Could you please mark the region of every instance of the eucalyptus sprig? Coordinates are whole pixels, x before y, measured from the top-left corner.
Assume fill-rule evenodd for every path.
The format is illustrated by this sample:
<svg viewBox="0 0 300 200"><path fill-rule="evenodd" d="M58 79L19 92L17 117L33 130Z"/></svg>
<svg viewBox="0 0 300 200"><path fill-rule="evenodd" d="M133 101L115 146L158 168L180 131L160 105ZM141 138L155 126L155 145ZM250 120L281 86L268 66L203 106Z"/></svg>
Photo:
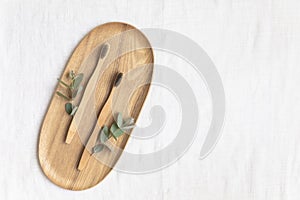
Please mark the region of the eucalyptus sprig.
<svg viewBox="0 0 300 200"><path fill-rule="evenodd" d="M131 118L131 117L126 120L123 120L122 115L122 113L118 113L115 121L111 126L109 129L105 124L102 128L99 133L98 138L96 144L93 148L93 153L97 153L103 150L104 148L105 147L111 150L105 143L112 137L116 140L118 140L116 139L125 133L123 132L126 132L130 130L135 127L134 118Z"/></svg>
<svg viewBox="0 0 300 200"><path fill-rule="evenodd" d="M56 92L57 95L63 98L68 101L73 101L80 92L82 91L83 87L82 88L81 83L82 81L84 76L83 73L78 74L76 75L72 69L69 73L68 77L71 81L70 85L66 83L60 79L59 78L57 79L61 85L67 88L67 95L66 95L59 91ZM70 102L69 102L65 104L65 109L68 114L72 116L75 114L78 108L78 107L74 105Z"/></svg>
<svg viewBox="0 0 300 200"><path fill-rule="evenodd" d="M130 117L125 122L122 117L122 113L118 113L117 116L117 121L113 123L110 129L110 131L114 139L117 140L117 138L121 136L124 132L128 131L133 128L135 127L134 120L134 119Z"/></svg>

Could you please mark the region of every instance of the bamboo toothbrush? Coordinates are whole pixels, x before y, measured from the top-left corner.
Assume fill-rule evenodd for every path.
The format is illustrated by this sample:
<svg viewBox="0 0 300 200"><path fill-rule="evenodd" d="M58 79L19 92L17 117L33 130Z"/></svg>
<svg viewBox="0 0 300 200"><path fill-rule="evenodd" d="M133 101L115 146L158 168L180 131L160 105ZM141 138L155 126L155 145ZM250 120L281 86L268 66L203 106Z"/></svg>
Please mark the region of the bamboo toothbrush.
<svg viewBox="0 0 300 200"><path fill-rule="evenodd" d="M78 170L83 170L87 164L91 155L88 149L92 149L92 148L96 142L97 138L102 126L105 125L106 120L111 116L111 109L113 101L113 97L117 87L119 86L122 79L122 73L118 73L116 77L113 82L111 90L106 102L101 111L98 118L97 122L93 131L89 138L81 157L78 167Z"/></svg>
<svg viewBox="0 0 300 200"><path fill-rule="evenodd" d="M108 43L104 43L101 48L98 62L93 74L89 81L87 85L83 96L79 107L77 111L74 116L68 131L65 141L65 143L70 144L73 138L77 131L77 129L76 125L79 125L88 102L90 99L94 94L94 90L96 86L99 75L100 75L101 67L103 65L104 61L108 54L110 49L110 45Z"/></svg>

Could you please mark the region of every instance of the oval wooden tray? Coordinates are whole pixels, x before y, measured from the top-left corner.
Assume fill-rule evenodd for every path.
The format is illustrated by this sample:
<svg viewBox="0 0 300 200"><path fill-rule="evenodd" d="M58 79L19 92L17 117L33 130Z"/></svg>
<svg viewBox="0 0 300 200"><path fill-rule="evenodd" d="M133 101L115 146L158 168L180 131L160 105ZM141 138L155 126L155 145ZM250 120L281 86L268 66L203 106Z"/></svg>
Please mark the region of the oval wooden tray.
<svg viewBox="0 0 300 200"><path fill-rule="evenodd" d="M127 115L137 119L147 95L149 89L153 71L153 61L154 61L152 49L147 39L141 32L130 25L123 23L114 22L101 25L95 28L87 34L75 49L67 64L63 73L60 78L66 81L68 74L71 70L84 73L83 87L85 88L93 72L99 57L100 45L114 37L114 44L111 44L111 50L109 54L113 60L103 72L98 81L95 90L95 96L94 107L96 115L99 114L107 98L110 86L116 73L120 72L129 74L128 72L143 66L142 71L138 76L134 76L129 79L133 80L137 80L141 82L148 83L138 88L130 98L130 102L123 105L121 100L117 106L120 111L124 111ZM107 174L111 171L111 167L98 160L95 156L91 156L86 167L80 171L77 168L81 156L90 133L96 122L92 115L86 114L84 120L84 134L76 134L69 145L65 143L66 135L73 118L65 112L65 100L57 95L53 94L41 128L38 149L39 160L41 167L45 174L49 179L60 187L72 190L83 190L94 186L104 179ZM105 160L113 164L117 162L120 154L112 156L108 150L100 154L101 160ZM123 150L129 137L129 136L125 133L114 144ZM107 117L106 124L109 125L113 123L113 113L106 113ZM122 95L126 94L126 90L123 89L120 95L116 95L118 99L122 99ZM80 105L80 100L84 94L82 91L82 95L74 102ZM115 59L113 58L121 52L128 52ZM56 90L64 90L60 84L57 84ZM130 53L125 49L134 49ZM125 84L122 88L126 88Z"/></svg>

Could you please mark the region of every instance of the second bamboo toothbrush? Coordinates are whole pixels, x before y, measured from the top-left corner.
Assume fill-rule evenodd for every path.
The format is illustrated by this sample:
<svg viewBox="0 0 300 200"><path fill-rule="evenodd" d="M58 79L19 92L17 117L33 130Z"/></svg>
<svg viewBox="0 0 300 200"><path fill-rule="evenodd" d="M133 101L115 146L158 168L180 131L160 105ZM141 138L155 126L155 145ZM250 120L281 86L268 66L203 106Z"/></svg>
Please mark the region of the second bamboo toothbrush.
<svg viewBox="0 0 300 200"><path fill-rule="evenodd" d="M111 90L107 100L100 113L97 122L93 131L89 138L81 157L78 167L78 170L83 170L87 164L91 154L88 150L88 149L92 149L92 147L95 143L97 139L97 137L101 128L105 123L105 122L110 115L111 117L112 109L113 97L117 87L119 86L122 79L122 73L118 73L116 77L113 82Z"/></svg>

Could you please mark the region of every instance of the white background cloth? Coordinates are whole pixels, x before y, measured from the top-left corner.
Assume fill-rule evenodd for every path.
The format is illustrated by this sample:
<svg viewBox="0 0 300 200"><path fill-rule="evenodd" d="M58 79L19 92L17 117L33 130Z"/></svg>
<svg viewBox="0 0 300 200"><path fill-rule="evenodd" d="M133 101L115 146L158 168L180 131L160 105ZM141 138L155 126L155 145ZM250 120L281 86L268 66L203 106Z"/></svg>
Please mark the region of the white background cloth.
<svg viewBox="0 0 300 200"><path fill-rule="evenodd" d="M0 199L11 200L20 199L24 200L57 199L69 200L74 199L162 199L253 200L300 200L300 127L299 123L300 115L300 11L300 0L193 0L189 1L159 0L155 1L139 0L130 1L112 0L107 1L93 0L80 1L76 0L49 0L45 1L31 0L0 0L0 152ZM193 84L201 96L199 101L200 117L199 135L189 150L178 162L158 172L141 175L126 174L113 171L97 186L85 191L75 192L61 189L48 180L40 169L37 157L37 146L40 127L50 99L56 85L56 78L59 77L72 51L85 34L97 25L112 21L121 21L129 23L139 28L164 28L179 32L191 38L204 48L215 64L223 81L226 95L226 120L221 139L210 156L203 160L198 159L205 132L208 128L211 115L209 100L201 80L195 80ZM179 66L177 70L189 77L194 77ZM143 146L133 144L130 148L143 151ZM150 99L155 95L150 95L148 101L155 101L160 99ZM147 119L148 113L141 114ZM161 62L170 63L166 60Z"/></svg>

